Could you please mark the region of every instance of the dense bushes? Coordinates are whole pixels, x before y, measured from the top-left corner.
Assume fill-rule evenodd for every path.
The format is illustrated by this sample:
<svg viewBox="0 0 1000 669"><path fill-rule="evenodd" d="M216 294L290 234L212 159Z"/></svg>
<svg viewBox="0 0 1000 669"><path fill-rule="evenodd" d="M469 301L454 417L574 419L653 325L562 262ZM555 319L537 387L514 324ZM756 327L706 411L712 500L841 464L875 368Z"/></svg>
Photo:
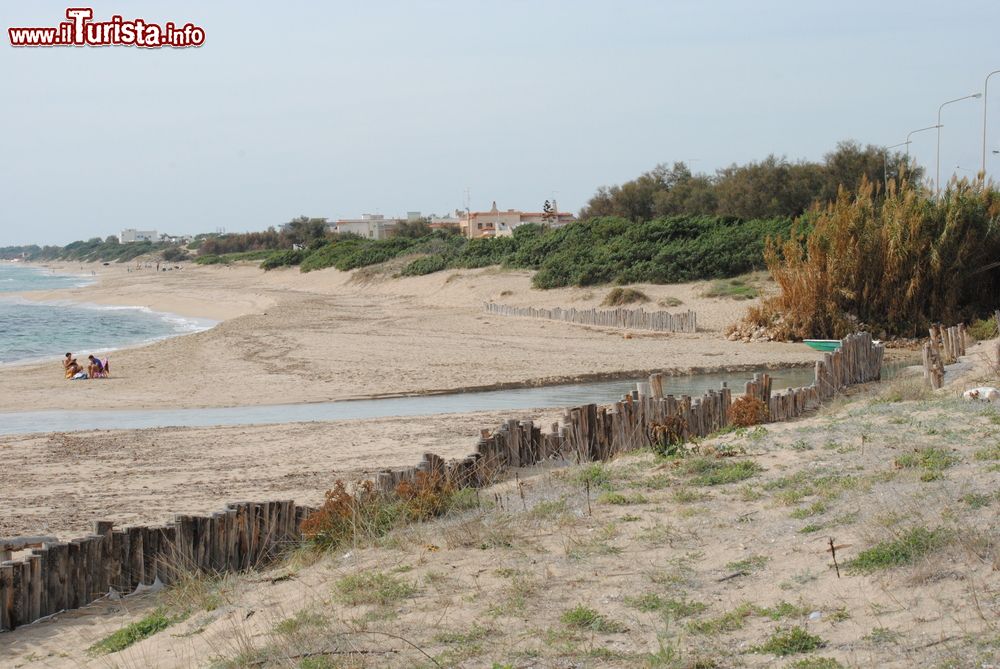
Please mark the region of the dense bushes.
<svg viewBox="0 0 1000 669"><path fill-rule="evenodd" d="M931 322L953 323L993 312L1000 292L1000 222L1000 193L977 182L960 181L952 184L939 198L932 198L906 182L879 198L871 185L864 182L854 194L842 190L835 202L813 212L811 231L798 228L782 240L769 243L765 254L768 267L782 293L766 300L748 314L748 323L778 338L839 338L862 327L881 335L922 336Z"/></svg>
<svg viewBox="0 0 1000 669"><path fill-rule="evenodd" d="M620 218L593 219L552 230L531 224L519 227L511 237L470 240L450 232L437 231L418 238L399 236L377 241L358 237L334 239L304 252L271 252L262 266L266 269L287 265L299 265L303 272L331 267L346 271L406 256L415 257L400 270L403 276L417 276L451 268L475 268L497 265L513 268L538 270L533 283L540 288L609 283L663 283L732 276L763 267L764 238L788 233L791 223L783 219L745 221L711 217L676 217L636 224Z"/></svg>

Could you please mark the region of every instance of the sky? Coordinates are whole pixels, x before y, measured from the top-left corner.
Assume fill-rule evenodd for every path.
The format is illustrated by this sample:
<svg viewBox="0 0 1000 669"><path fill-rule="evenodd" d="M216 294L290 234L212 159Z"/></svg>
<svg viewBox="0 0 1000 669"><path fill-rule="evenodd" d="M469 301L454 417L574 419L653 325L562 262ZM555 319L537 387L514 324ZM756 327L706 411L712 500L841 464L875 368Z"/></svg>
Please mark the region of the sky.
<svg viewBox="0 0 1000 669"><path fill-rule="evenodd" d="M468 206L540 210L544 200L556 198L561 211L578 211L599 186L621 183L658 164L682 160L699 173L775 155L816 161L845 138L885 146L902 143L909 131L935 124L940 103L982 90L986 74L1000 68L1000 4L996 0L939 2L616 0L412 0L355 2L66 2L0 0L0 246L33 243L63 244L132 227L176 234L267 229L299 215L342 218L413 211L442 214ZM200 25L206 33L203 47L184 49L105 47L12 48L8 27L50 27L64 20L67 6L93 7L95 20L142 18L150 22ZM942 177L974 174L981 162L983 99L954 102L943 109L940 158ZM1000 178L1000 81L1000 74L990 81L987 172ZM936 136L933 131L914 134L910 154L934 175Z"/></svg>

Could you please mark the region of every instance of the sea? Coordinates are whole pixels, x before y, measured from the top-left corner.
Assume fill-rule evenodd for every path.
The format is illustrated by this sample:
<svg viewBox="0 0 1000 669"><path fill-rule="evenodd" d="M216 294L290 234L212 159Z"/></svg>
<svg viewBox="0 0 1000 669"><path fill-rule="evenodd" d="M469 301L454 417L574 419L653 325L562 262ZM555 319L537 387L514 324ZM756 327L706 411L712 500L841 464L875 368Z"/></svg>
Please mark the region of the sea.
<svg viewBox="0 0 1000 669"><path fill-rule="evenodd" d="M72 352L80 359L91 353L102 354L112 350L148 343L170 337L208 329L216 323L205 319L187 318L172 314L152 311L145 307L112 306L64 301L34 301L6 293L21 293L31 291L48 291L85 286L95 281L89 271L82 271L79 275L56 273L46 269L0 261L0 365L47 360L60 362L65 352Z"/></svg>

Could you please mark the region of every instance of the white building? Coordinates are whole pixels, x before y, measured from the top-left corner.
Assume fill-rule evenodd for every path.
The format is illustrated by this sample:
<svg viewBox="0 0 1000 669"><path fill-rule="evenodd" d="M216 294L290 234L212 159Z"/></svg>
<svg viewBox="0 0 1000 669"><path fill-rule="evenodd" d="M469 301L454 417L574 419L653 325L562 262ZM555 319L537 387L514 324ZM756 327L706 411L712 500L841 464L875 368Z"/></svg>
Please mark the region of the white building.
<svg viewBox="0 0 1000 669"><path fill-rule="evenodd" d="M119 236L119 242L123 244L125 243L144 242L154 242L158 241L159 237L156 230L123 229Z"/></svg>
<svg viewBox="0 0 1000 669"><path fill-rule="evenodd" d="M398 223L400 219L386 219L383 215L375 214L363 214L361 219L346 219L338 220L334 225L334 231L340 233L348 233L371 239L379 240L387 238Z"/></svg>

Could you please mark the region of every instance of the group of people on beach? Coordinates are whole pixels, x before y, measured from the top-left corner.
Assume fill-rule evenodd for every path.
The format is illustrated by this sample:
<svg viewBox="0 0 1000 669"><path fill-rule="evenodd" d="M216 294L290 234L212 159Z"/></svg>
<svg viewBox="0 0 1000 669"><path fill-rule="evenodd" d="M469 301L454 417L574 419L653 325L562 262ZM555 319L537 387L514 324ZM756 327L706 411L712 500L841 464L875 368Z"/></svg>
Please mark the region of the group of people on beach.
<svg viewBox="0 0 1000 669"><path fill-rule="evenodd" d="M100 378L107 378L109 370L107 361L102 361L94 355L88 355L88 365L86 370L80 365L70 352L66 352L63 364L66 379L71 380L76 380Z"/></svg>

